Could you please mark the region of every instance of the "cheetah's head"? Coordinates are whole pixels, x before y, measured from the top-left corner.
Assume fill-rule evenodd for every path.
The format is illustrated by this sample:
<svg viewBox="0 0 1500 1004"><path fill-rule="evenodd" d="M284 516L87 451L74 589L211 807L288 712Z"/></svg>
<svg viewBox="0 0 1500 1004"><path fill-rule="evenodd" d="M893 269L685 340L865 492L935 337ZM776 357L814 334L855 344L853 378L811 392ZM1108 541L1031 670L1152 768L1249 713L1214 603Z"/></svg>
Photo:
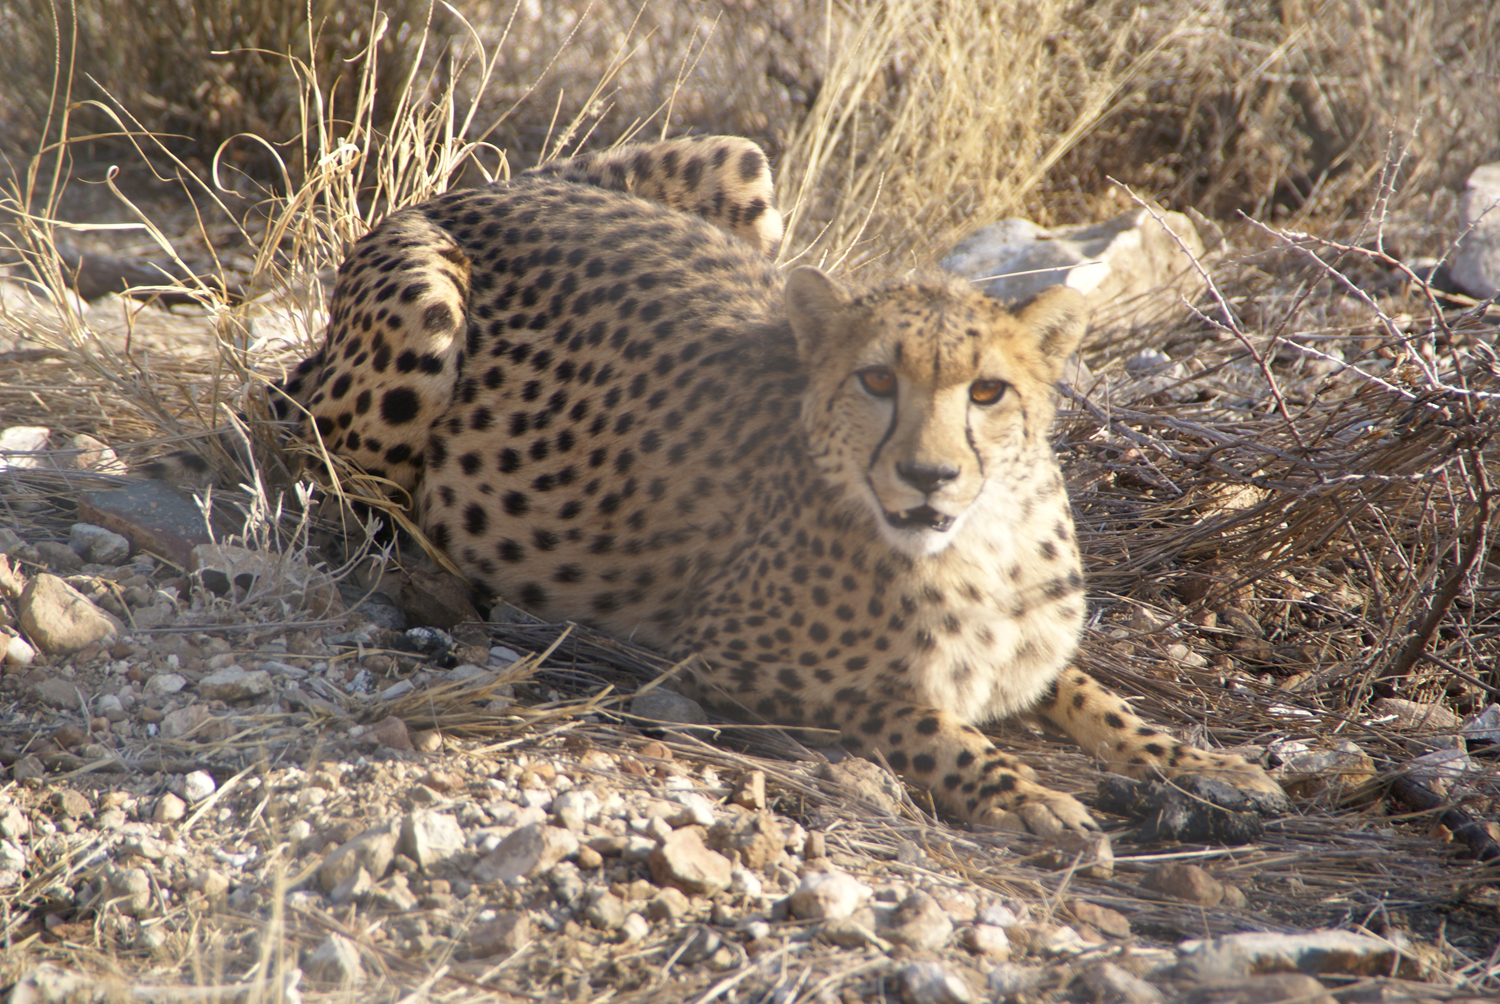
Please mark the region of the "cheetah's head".
<svg viewBox="0 0 1500 1004"><path fill-rule="evenodd" d="M1055 409L1053 386L1086 327L1082 295L1067 287L1054 286L1014 310L950 277L898 283L866 291L849 289L812 267L792 271L785 290L788 316L811 381L803 411L810 449L826 480L869 507L886 541L910 557L932 556L949 547L981 500L995 512L1007 513L1006 496L1022 497L1055 480L1056 466L1047 439Z"/></svg>

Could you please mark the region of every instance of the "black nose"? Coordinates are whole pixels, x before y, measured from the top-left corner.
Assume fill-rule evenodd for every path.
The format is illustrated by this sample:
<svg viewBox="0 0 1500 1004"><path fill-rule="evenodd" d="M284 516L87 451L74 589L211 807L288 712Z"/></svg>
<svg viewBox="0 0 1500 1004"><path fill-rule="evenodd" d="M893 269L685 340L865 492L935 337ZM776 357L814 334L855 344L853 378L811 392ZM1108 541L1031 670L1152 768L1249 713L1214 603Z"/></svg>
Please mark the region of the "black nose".
<svg viewBox="0 0 1500 1004"><path fill-rule="evenodd" d="M936 466L898 462L895 467L898 475L907 483L925 494L930 494L945 484L955 479L960 473L958 468L946 465Z"/></svg>

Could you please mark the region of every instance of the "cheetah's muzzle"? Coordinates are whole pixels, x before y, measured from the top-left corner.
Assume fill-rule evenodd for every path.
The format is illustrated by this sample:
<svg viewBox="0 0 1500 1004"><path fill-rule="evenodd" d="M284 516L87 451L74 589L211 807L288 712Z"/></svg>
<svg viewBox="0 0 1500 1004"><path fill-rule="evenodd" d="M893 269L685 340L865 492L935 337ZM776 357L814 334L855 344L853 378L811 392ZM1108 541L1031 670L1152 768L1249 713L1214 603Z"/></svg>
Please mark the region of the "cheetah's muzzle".
<svg viewBox="0 0 1500 1004"><path fill-rule="evenodd" d="M947 532L954 524L954 517L938 512L930 506L925 505L895 513L886 513L887 524L896 529L926 528L940 532Z"/></svg>

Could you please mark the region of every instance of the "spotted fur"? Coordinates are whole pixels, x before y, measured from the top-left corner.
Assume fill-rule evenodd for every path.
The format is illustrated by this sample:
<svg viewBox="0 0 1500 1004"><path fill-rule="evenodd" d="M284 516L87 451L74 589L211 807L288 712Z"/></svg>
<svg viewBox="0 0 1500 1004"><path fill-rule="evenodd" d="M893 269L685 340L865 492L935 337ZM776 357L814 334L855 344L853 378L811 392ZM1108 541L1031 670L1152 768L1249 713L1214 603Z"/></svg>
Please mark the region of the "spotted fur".
<svg viewBox="0 0 1500 1004"><path fill-rule="evenodd" d="M850 750L883 758L955 817L1046 833L1095 826L1081 803L1039 785L1031 768L998 750L974 725L1025 711L1044 716L1113 768L1131 773L1213 771L1241 786L1268 792L1276 785L1241 758L1194 749L1145 724L1119 699L1070 665L1084 622L1083 578L1067 496L1048 438L1055 408L1053 386L1085 326L1081 297L1060 286L1013 310L946 276L861 284L835 280L809 267L782 274L769 261L782 235L765 156L746 140L714 138L642 146L549 166L500 185L450 194L394 214L353 248L338 274L325 347L304 363L285 388L325 446L413 494L424 530L476 583L549 619L573 619L691 660L680 681L696 697L734 718L836 729Z"/></svg>

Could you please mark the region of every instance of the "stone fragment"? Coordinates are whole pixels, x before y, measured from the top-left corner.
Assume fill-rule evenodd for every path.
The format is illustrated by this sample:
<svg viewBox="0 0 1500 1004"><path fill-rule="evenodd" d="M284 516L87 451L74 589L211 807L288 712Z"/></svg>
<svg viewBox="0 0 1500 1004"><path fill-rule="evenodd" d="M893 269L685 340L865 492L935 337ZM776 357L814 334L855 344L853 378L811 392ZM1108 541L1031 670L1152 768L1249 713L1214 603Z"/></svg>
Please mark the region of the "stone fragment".
<svg viewBox="0 0 1500 1004"><path fill-rule="evenodd" d="M1224 897L1224 885L1200 867L1185 862L1169 862L1155 868L1142 879L1141 886L1181 900L1207 906L1217 906Z"/></svg>
<svg viewBox="0 0 1500 1004"><path fill-rule="evenodd" d="M889 927L881 932L886 939L894 943L903 944L920 951L934 950L942 946L954 932L953 924L945 912L933 898L925 892L914 891L903 900L894 912Z"/></svg>
<svg viewBox="0 0 1500 1004"><path fill-rule="evenodd" d="M765 773L756 769L742 774L734 789L733 802L752 811L766 809Z"/></svg>
<svg viewBox="0 0 1500 1004"><path fill-rule="evenodd" d="M1109 836L1101 832L1084 832L1067 830L1049 839L1047 849L1035 856L1034 860L1043 867L1055 869L1076 868L1079 874L1092 878L1104 880L1113 876L1114 858Z"/></svg>
<svg viewBox="0 0 1500 1004"><path fill-rule="evenodd" d="M187 684L186 678L179 674L169 673L157 673L146 682L144 689L148 695L167 696L181 691Z"/></svg>
<svg viewBox="0 0 1500 1004"><path fill-rule="evenodd" d="M842 920L851 916L871 898L874 890L846 873L835 871L819 871L806 874L791 898L790 907L793 914L800 919L828 921Z"/></svg>
<svg viewBox="0 0 1500 1004"><path fill-rule="evenodd" d="M374 883L367 871L362 866L327 893L329 900L337 905L344 905L353 902L360 902L366 900L374 890Z"/></svg>
<svg viewBox="0 0 1500 1004"><path fill-rule="evenodd" d="M1001 963L991 970L987 978L987 986L991 994L998 999L1013 994L1019 994L1032 989L1040 984L1047 975L1048 969L1038 966L1024 966L1011 963Z"/></svg>
<svg viewBox="0 0 1500 1004"><path fill-rule="evenodd" d="M29 820L25 813L17 806L13 804L0 804L0 839L11 841L21 841L28 837L31 829Z"/></svg>
<svg viewBox="0 0 1500 1004"><path fill-rule="evenodd" d="M102 441L86 434L80 434L73 437L71 446L76 452L74 463L78 469L95 471L101 473L123 475L127 472L125 466L119 459L115 451Z"/></svg>
<svg viewBox="0 0 1500 1004"><path fill-rule="evenodd" d="M71 573L82 569L84 561L71 547L54 541L41 541L34 546L40 560L55 571Z"/></svg>
<svg viewBox="0 0 1500 1004"><path fill-rule="evenodd" d="M31 665L35 658L35 649L20 636L12 636L0 631L0 656L6 668L13 671L26 668Z"/></svg>
<svg viewBox="0 0 1500 1004"><path fill-rule="evenodd" d="M52 677L38 682L30 687L31 693L37 701L50 707L71 711L76 711L85 705L87 699L72 681L62 678Z"/></svg>
<svg viewBox="0 0 1500 1004"><path fill-rule="evenodd" d="M1500 705L1492 704L1466 722L1462 729L1463 736L1470 741L1487 742L1500 742ZM1 569L4 562L0 562Z"/></svg>
<svg viewBox="0 0 1500 1004"><path fill-rule="evenodd" d="M525 911L504 910L498 912L493 920L476 925L469 933L468 950L471 958L485 958L501 955L510 955L529 944L533 938L533 924Z"/></svg>
<svg viewBox="0 0 1500 1004"><path fill-rule="evenodd" d="M1464 232L1460 235L1450 269L1450 274L1454 282L1476 299L1485 299L1500 294L1500 161L1476 167L1470 174L1461 201Z"/></svg>
<svg viewBox="0 0 1500 1004"><path fill-rule="evenodd" d="M366 735L375 743L392 749L413 751L414 747L404 721L395 715L386 718L375 724Z"/></svg>
<svg viewBox="0 0 1500 1004"><path fill-rule="evenodd" d="M651 925L641 914L632 912L626 916L625 920L620 929L626 943L640 941L650 934Z"/></svg>
<svg viewBox="0 0 1500 1004"><path fill-rule="evenodd" d="M311 980L346 988L364 983L365 975L357 946L349 939L337 934L332 934L309 954L304 964L304 969Z"/></svg>
<svg viewBox="0 0 1500 1004"><path fill-rule="evenodd" d="M41 454L48 450L50 430L44 427L12 426L0 430L0 471L8 468L33 469L43 466L45 458Z"/></svg>
<svg viewBox="0 0 1500 1004"><path fill-rule="evenodd" d="M1377 772L1373 759L1356 744L1347 739L1334 742L1332 749L1313 749L1284 756L1271 774L1292 797L1308 798L1325 793L1339 802L1358 797L1376 784Z"/></svg>
<svg viewBox="0 0 1500 1004"><path fill-rule="evenodd" d="M709 722L705 711L697 702L665 688L658 687L636 697L631 701L630 714L655 722L676 723L692 725L705 725Z"/></svg>
<svg viewBox="0 0 1500 1004"><path fill-rule="evenodd" d="M649 854L648 863L654 880L658 886L674 885L693 895L712 895L729 887L732 879L732 865L728 858L704 845L700 831L695 826L675 831Z"/></svg>
<svg viewBox="0 0 1500 1004"><path fill-rule="evenodd" d="M386 882L376 885L370 894L370 904L372 909L395 913L409 913L419 907L419 901L412 891L404 874L398 872L390 877Z"/></svg>
<svg viewBox="0 0 1500 1004"><path fill-rule="evenodd" d="M598 928L611 931L619 929L624 923L627 912L624 901L607 890L596 889L584 911L585 919Z"/></svg>
<svg viewBox="0 0 1500 1004"><path fill-rule="evenodd" d="M1440 703L1423 703L1400 698L1383 697L1372 702L1372 708L1379 715L1396 715L1396 724L1403 727L1435 732L1448 732L1456 730L1460 724L1459 717Z"/></svg>
<svg viewBox="0 0 1500 1004"><path fill-rule="evenodd" d="M73 789L60 789L54 793L51 800L54 811L60 818L75 819L80 819L93 815L93 806L84 795Z"/></svg>
<svg viewBox="0 0 1500 1004"><path fill-rule="evenodd" d="M70 527L69 546L84 561L108 565L118 565L124 563L130 556L130 543L128 539L102 527L86 523L75 523Z"/></svg>
<svg viewBox="0 0 1500 1004"><path fill-rule="evenodd" d="M1005 928L1014 950L1046 957L1073 955L1085 951L1088 947L1075 929L1066 925L1047 923L1021 923Z"/></svg>
<svg viewBox="0 0 1500 1004"><path fill-rule="evenodd" d="M28 637L48 654L71 655L95 643L112 644L122 632L119 622L94 605L91 601L58 577L44 573L34 577L24 590L18 602L19 622Z"/></svg>
<svg viewBox="0 0 1500 1004"><path fill-rule="evenodd" d="M213 715L205 705L192 704L167 713L163 718L160 724L162 735L170 739L183 739L202 735L205 725L213 720Z"/></svg>
<svg viewBox="0 0 1500 1004"><path fill-rule="evenodd" d="M367 830L355 838L344 843L328 854L319 868L319 884L326 893L332 890L362 867L376 880L382 877L394 858L398 834L392 824L381 824Z"/></svg>
<svg viewBox="0 0 1500 1004"><path fill-rule="evenodd" d="M11 767L11 779L18 782L27 781L40 781L45 777L46 769L40 758L33 754L28 754L15 762Z"/></svg>
<svg viewBox="0 0 1500 1004"><path fill-rule="evenodd" d="M115 489L86 492L79 499L79 516L82 521L105 528L127 538L136 552L145 551L161 555L180 567L188 567L194 546L210 544L213 540L202 512L195 503L164 482L153 480L134 480ZM216 505L214 521L216 532L222 535L239 532Z"/></svg>
<svg viewBox="0 0 1500 1004"><path fill-rule="evenodd" d="M686 914L690 907L690 901L686 894L676 887L669 886L660 890L647 904L647 916L654 921L668 920L676 921Z"/></svg>
<svg viewBox="0 0 1500 1004"><path fill-rule="evenodd" d="M198 770L184 774L181 790L183 797L191 804L196 803L210 796L216 791L217 785L213 775L206 771Z"/></svg>
<svg viewBox="0 0 1500 1004"><path fill-rule="evenodd" d="M171 823L182 819L186 813L186 803L177 795L169 792L162 795L157 801L152 814L153 821L159 823Z"/></svg>
<svg viewBox="0 0 1500 1004"><path fill-rule="evenodd" d="M1162 1004L1165 998L1159 990L1117 965L1106 961L1085 969L1081 977L1082 984L1093 996L1094 1000L1111 1002L1111 1004Z"/></svg>
<svg viewBox="0 0 1500 1004"><path fill-rule="evenodd" d="M1208 982L1188 988L1183 998L1183 1004L1284 1004L1289 1001L1298 1004L1336 1004L1336 999L1327 992L1322 983L1310 976L1298 973L1278 973L1266 975Z"/></svg>
<svg viewBox="0 0 1500 1004"><path fill-rule="evenodd" d="M1414 962L1397 953L1395 946L1383 940L1342 930L1320 930L1293 934L1251 933L1232 934L1209 940L1192 940L1178 944L1180 970L1202 982L1236 979L1257 974L1281 972L1300 972L1310 975L1329 973L1352 975L1415 975Z"/></svg>
<svg viewBox="0 0 1500 1004"><path fill-rule="evenodd" d="M889 772L870 760L852 756L835 763L820 763L816 774L819 778L837 783L884 814L894 816L899 814L899 806L904 794L900 781Z"/></svg>
<svg viewBox="0 0 1500 1004"><path fill-rule="evenodd" d="M998 961L1008 960L1010 952L1010 941L1003 928L987 924L977 924L965 930L964 939L965 946L972 952Z"/></svg>
<svg viewBox="0 0 1500 1004"><path fill-rule="evenodd" d="M418 864L423 870L428 870L462 852L465 846L465 835L459 823L452 815L436 812L414 812L403 818L398 849Z"/></svg>
<svg viewBox="0 0 1500 1004"><path fill-rule="evenodd" d="M1077 920L1091 925L1104 934L1118 938L1130 937L1131 931L1129 920L1117 911L1081 899L1071 899L1067 905L1069 910Z"/></svg>
<svg viewBox="0 0 1500 1004"><path fill-rule="evenodd" d="M262 670L249 670L237 665L231 665L213 672L199 681L198 688L200 696L207 700L221 700L227 703L233 703L263 699L274 691L275 686L269 673Z"/></svg>
<svg viewBox="0 0 1500 1004"><path fill-rule="evenodd" d="M107 876L107 894L110 899L115 901L113 905L122 913L128 916L137 917L148 913L152 902L152 886L150 878L143 868L112 869Z"/></svg>
<svg viewBox="0 0 1500 1004"><path fill-rule="evenodd" d="M932 962L914 962L901 969L901 987L903 1000L908 1004L967 1004L974 999L973 991L964 979L940 963Z"/></svg>
<svg viewBox="0 0 1500 1004"><path fill-rule="evenodd" d="M577 837L569 830L540 823L532 823L518 828L506 837L497 848L476 865L472 873L474 880L482 883L507 882L520 878L534 878L546 872L563 859L575 853L579 847Z"/></svg>
<svg viewBox="0 0 1500 1004"><path fill-rule="evenodd" d="M551 810L563 826L576 833L582 832L587 824L598 817L601 803L597 794L592 790L585 788L575 788L565 792L553 799Z"/></svg>
<svg viewBox="0 0 1500 1004"><path fill-rule="evenodd" d="M1182 312L1181 298L1194 299L1206 285L1193 260L1203 257L1204 249L1193 222L1180 213L1148 210L1142 206L1100 223L1044 229L1024 219L1010 219L985 227L961 241L942 262L943 267L975 280L990 295L1011 303L1027 300L1051 285L1066 285L1083 293L1093 314L1092 329L1129 328L1168 319Z"/></svg>
<svg viewBox="0 0 1500 1004"><path fill-rule="evenodd" d="M734 814L719 821L709 830L708 845L727 855L732 851L737 852L746 868L758 870L785 858L785 831L770 812L762 811L752 814Z"/></svg>

